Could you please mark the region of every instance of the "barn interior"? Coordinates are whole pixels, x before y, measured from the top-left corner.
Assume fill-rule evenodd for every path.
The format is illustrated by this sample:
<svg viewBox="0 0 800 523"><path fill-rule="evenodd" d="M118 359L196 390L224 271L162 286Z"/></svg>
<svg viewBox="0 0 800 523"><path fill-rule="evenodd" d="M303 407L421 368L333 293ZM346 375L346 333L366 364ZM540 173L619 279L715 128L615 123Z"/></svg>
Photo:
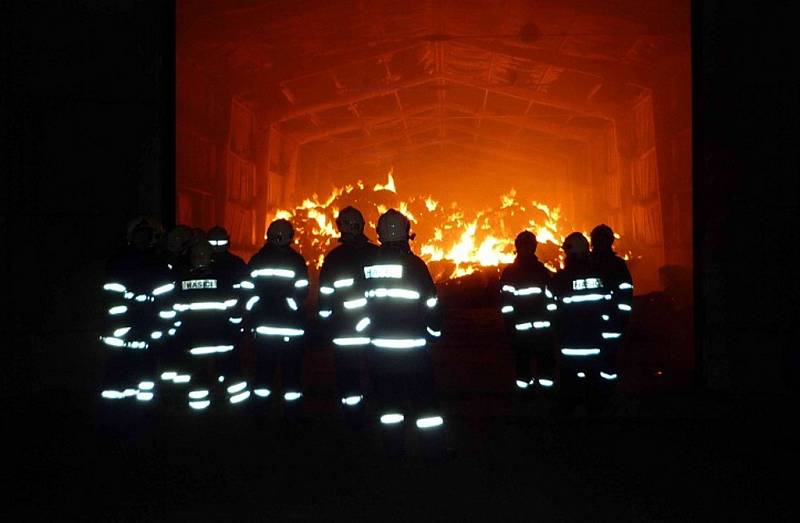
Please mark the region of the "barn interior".
<svg viewBox="0 0 800 523"><path fill-rule="evenodd" d="M2 86L4 183L0 192L0 259L6 277L0 393L6 413L11 480L0 515L33 519L498 520L638 520L737 519L798 520L794 484L785 480L797 470L797 357L796 340L797 242L785 236L797 229L797 72L792 63L795 19L787 6L755 11L746 4L716 0L688 2L506 2L483 9L478 2L271 2L7 2L2 4L4 62L12 73ZM104 311L100 292L106 260L124 243L126 223L141 214L203 227L221 223L235 233L235 250L245 257L263 242L264 224L281 213L303 218L320 249L339 197L365 196L370 208L405 202L421 235L414 248L436 235L431 216L454 201L464 216L445 221L462 234L431 245L443 290L462 282L480 289L504 259L508 229L530 227L546 240L605 221L614 227L637 280L637 312L650 311L655 329L629 333L640 349L629 354L630 387L622 390L620 407L606 419L552 422L541 403L521 404L508 398L509 353L498 340L494 319L477 307L451 308L450 332L463 332L438 348L438 376L454 455L444 466L385 462L371 434L345 430L331 401L331 362L324 352L310 352L309 418L295 427L274 419L260 426L228 419L207 426L188 420L142 424L140 431L111 435L99 429L96 395L104 357L97 339ZM672 331L656 320L674 322L674 310L649 307L682 273L661 267L688 267L693 331ZM492 249L473 257L488 238L477 218L490 217ZM474 241L459 244L475 220ZM428 197L443 206L426 215Z"/></svg>

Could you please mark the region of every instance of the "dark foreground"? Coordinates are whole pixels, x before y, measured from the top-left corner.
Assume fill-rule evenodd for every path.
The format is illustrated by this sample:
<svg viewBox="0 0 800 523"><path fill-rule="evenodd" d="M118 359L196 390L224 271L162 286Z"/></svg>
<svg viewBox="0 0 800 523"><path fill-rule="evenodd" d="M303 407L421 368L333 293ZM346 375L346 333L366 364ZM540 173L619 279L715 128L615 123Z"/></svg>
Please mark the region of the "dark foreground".
<svg viewBox="0 0 800 523"><path fill-rule="evenodd" d="M643 372L630 369L631 382L619 392L605 416L594 418L581 411L566 420L552 417L546 399L520 400L513 395L509 352L496 339L495 324L482 313L450 314L449 336L437 350L437 370L447 424L448 459L442 463L426 463L413 451L405 461L389 461L384 458L373 426L357 432L343 426L333 396L331 359L326 351L309 352L307 377L314 386L308 389L304 418L288 424L274 412L257 421L252 416L201 416L167 415L140 420L138 430L121 439L102 429L91 391L44 395L9 409L7 446L13 466L5 484L2 519L135 521L236 520L395 521L465 520L594 521L776 520L795 521L798 441L792 410L775 398L730 399L689 393L671 385L669 373L654 385Z"/></svg>

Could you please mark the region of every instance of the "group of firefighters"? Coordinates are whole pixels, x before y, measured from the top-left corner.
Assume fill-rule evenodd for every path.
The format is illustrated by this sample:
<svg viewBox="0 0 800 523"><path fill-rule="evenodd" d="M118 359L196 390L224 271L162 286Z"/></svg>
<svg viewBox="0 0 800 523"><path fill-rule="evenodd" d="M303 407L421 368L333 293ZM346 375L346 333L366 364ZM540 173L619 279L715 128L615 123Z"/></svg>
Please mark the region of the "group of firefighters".
<svg viewBox="0 0 800 523"><path fill-rule="evenodd" d="M107 299L107 325L100 339L109 348L102 397L112 403L152 404L155 400L173 398L192 411L203 411L221 403L237 410L245 405L255 408L274 397L281 398L286 416L295 415L303 397L302 369L304 342L309 327L306 303L310 281L306 261L292 246L294 231L290 222L280 218L269 225L264 246L246 263L229 251L229 233L217 226L207 232L178 225L165 236L159 223L145 217L129 224L127 248L109 262L103 289ZM366 418L363 368L367 368L388 453L402 453L406 418L416 426L427 450L440 453L443 418L436 401L430 345L442 335L442 319L435 285L424 261L410 250L410 221L394 208L381 215L376 226L380 246L373 244L364 234L365 219L357 209L348 206L337 215L340 244L326 255L319 276L318 318L324 337L334 349L338 395L347 421L359 427ZM630 313L633 287L625 262L612 252L613 231L602 224L591 233L592 249L583 234L573 233L564 240L565 267L554 275L536 258L536 237L525 230L515 240L517 259L502 272L501 307L516 356L516 385L521 391L552 390L560 379L561 405L572 406L587 385L601 398L618 376L615 359L620 339ZM246 345L253 347L254 371L248 373L242 359Z"/></svg>

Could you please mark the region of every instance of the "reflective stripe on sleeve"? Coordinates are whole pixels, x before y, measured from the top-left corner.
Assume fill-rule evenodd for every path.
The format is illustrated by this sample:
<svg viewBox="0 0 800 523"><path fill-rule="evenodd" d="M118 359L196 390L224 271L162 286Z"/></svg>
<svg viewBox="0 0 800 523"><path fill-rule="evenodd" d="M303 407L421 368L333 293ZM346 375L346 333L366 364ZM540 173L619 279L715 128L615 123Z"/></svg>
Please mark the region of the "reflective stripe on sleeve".
<svg viewBox="0 0 800 523"><path fill-rule="evenodd" d="M430 327L426 327L427 332L432 336L435 337L441 337L441 331L438 331L431 328Z"/></svg>
<svg viewBox="0 0 800 523"><path fill-rule="evenodd" d="M119 283L111 282L104 284L103 289L107 291L121 293L126 293L126 287Z"/></svg>
<svg viewBox="0 0 800 523"><path fill-rule="evenodd" d="M345 337L341 338L334 338L333 343L338 346L353 346L368 345L371 340L367 337Z"/></svg>
<svg viewBox="0 0 800 523"><path fill-rule="evenodd" d="M349 287L353 285L354 283L354 279L352 278L345 278L347 279L342 279L334 281L333 284L334 288L340 288Z"/></svg>
<svg viewBox="0 0 800 523"><path fill-rule="evenodd" d="M395 339L377 338L372 340L372 344L377 347L382 348L399 349L416 348L425 346L427 342L424 338L408 339Z"/></svg>
<svg viewBox="0 0 800 523"><path fill-rule="evenodd" d="M612 339L619 338L622 334L618 332L602 332L602 335L603 339Z"/></svg>
<svg viewBox="0 0 800 523"><path fill-rule="evenodd" d="M296 311L298 310L298 306L296 302L293 298L289 297L287 299L286 297L286 302L290 309L294 310L292 311Z"/></svg>
<svg viewBox="0 0 800 523"><path fill-rule="evenodd" d="M174 283L169 283L160 286L154 289L152 293L153 295L158 296L174 290L175 286Z"/></svg>
<svg viewBox="0 0 800 523"><path fill-rule="evenodd" d="M295 271L290 269L278 268L262 268L251 271L251 277L255 278L258 277L272 277L285 278L290 279L295 277Z"/></svg>
<svg viewBox="0 0 800 523"><path fill-rule="evenodd" d="M357 323L355 328L357 332L362 332L366 327L370 325L371 321L370 318L366 317L364 318L363 318Z"/></svg>
<svg viewBox="0 0 800 523"><path fill-rule="evenodd" d="M438 298L434 297L433 297L426 300L426 304L428 308L434 308L437 306L438 302Z"/></svg>
<svg viewBox="0 0 800 523"><path fill-rule="evenodd" d="M600 353L600 348L561 348L561 354L569 356L584 356L595 355Z"/></svg>
<svg viewBox="0 0 800 523"><path fill-rule="evenodd" d="M301 336L304 334L304 330L295 328L286 327L264 326L260 326L256 328L256 332L259 334L271 336L283 336L290 337Z"/></svg>
<svg viewBox="0 0 800 523"><path fill-rule="evenodd" d="M331 310L320 310L318 313L320 317L325 318L327 318L331 316L332 312Z"/></svg>
<svg viewBox="0 0 800 523"><path fill-rule="evenodd" d="M628 312L632 310L632 309L631 305L619 303L621 304L618 304L618 309L624 311Z"/></svg>
<svg viewBox="0 0 800 523"><path fill-rule="evenodd" d="M421 298L419 292L413 290L393 288L380 288L371 290L366 293L367 297L385 298L383 297L414 300Z"/></svg>
<svg viewBox="0 0 800 523"><path fill-rule="evenodd" d="M294 283L295 288L303 288L308 286L310 282L306 279L299 279Z"/></svg>
<svg viewBox="0 0 800 523"><path fill-rule="evenodd" d="M334 288L326 286L321 286L320 289L320 293L325 295L329 295L334 293Z"/></svg>
<svg viewBox="0 0 800 523"><path fill-rule="evenodd" d="M343 306L347 309L353 309L363 307L367 305L367 298L357 298L359 299L351 300L343 302Z"/></svg>
<svg viewBox="0 0 800 523"><path fill-rule="evenodd" d="M514 311L514 307L510 305L506 305L502 307L501 308L501 313L506 314L510 313Z"/></svg>

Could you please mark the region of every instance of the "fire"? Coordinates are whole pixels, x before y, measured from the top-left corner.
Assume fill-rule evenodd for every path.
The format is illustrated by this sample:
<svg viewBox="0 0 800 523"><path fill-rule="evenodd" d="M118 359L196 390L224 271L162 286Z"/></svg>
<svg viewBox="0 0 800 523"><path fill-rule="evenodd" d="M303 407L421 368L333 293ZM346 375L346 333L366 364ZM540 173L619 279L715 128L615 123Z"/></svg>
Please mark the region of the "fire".
<svg viewBox="0 0 800 523"><path fill-rule="evenodd" d="M561 243L570 230L560 222L560 208L532 200L522 200L514 189L502 195L497 206L471 211L461 208L457 202L445 204L429 195L409 197L401 200L391 169L385 184L377 183L369 190L361 180L332 190L331 194L324 198L314 194L293 209L278 209L272 217L290 219L296 229L295 242L300 251L317 269L321 267L325 254L337 244L339 236L334 222L340 208L351 205L361 210L369 227L367 234L373 231L378 216L390 208L396 208L410 219L418 238L411 245L428 264L434 277L438 281L466 276L486 267L495 267L514 262L514 238L522 230L527 229L535 234L539 243L537 254L549 269L554 271L562 265Z"/></svg>

